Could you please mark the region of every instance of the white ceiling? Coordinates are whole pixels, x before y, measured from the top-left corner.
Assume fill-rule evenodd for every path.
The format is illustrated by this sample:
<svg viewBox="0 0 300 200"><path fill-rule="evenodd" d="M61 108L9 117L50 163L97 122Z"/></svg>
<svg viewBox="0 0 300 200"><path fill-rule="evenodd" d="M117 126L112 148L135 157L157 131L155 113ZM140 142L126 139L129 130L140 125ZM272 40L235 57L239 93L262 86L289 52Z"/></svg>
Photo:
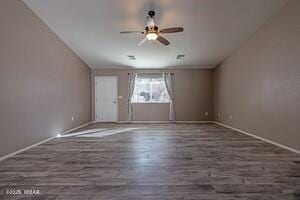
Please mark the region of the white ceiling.
<svg viewBox="0 0 300 200"><path fill-rule="evenodd" d="M177 68L213 68L245 41L261 25L272 15L285 4L288 0L23 0L57 35L93 69L102 68L164 68L168 67ZM181 33L164 35L172 43L167 47L160 44L156 41L148 42L140 47L137 47L138 42L143 38L142 34L121 35L119 32L123 30L144 30L147 13L151 8L156 11L155 22L162 28L177 26L183 26L185 30ZM181 60L176 60L177 54L186 54L185 58ZM136 55L136 60L132 61L127 58L128 55Z"/></svg>

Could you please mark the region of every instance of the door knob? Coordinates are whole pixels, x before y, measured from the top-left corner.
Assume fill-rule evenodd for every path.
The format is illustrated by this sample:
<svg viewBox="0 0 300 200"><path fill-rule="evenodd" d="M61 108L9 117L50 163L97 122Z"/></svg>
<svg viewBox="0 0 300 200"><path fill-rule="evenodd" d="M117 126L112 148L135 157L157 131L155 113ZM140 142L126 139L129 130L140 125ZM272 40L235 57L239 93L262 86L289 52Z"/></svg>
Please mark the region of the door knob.
<svg viewBox="0 0 300 200"><path fill-rule="evenodd" d="M114 105L116 102L117 101L113 101Z"/></svg>

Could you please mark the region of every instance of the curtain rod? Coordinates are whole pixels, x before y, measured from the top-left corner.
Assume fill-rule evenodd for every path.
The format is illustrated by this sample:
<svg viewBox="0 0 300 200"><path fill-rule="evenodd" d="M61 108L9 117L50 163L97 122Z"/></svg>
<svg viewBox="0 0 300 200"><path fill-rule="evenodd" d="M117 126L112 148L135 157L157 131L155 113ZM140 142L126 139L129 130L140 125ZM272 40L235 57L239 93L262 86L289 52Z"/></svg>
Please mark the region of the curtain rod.
<svg viewBox="0 0 300 200"><path fill-rule="evenodd" d="M142 74L151 75L155 75L165 73L163 72L154 73L150 73L144 72L146 73L136 73L138 74ZM169 73L172 75L174 75L174 73ZM128 75L130 74L129 72Z"/></svg>

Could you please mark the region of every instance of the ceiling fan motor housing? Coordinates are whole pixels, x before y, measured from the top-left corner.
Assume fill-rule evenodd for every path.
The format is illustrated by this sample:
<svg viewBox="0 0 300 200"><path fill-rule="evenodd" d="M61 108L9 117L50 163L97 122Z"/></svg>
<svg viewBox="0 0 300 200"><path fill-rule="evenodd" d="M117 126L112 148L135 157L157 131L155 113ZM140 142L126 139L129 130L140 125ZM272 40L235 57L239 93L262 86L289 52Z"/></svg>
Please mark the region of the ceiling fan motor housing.
<svg viewBox="0 0 300 200"><path fill-rule="evenodd" d="M152 27L145 27L145 34L147 35L149 33L154 33L158 34L158 27L156 26Z"/></svg>

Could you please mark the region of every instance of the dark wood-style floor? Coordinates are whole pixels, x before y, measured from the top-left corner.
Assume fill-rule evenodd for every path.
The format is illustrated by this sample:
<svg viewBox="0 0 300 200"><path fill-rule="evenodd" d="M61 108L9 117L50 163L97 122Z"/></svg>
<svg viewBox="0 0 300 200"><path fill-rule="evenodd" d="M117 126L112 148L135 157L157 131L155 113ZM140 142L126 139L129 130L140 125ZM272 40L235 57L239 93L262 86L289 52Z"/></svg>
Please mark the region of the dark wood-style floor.
<svg viewBox="0 0 300 200"><path fill-rule="evenodd" d="M106 124L96 124L88 128L105 128L114 129L118 128L139 127L138 129L103 137L73 137L57 138L0 162L0 199L47 199L119 200L123 199L138 200L169 200L173 199L188 200L231 200L235 199L244 200L290 200L300 199L300 156L296 154L253 138L214 124L189 124L141 125L127 124L120 125ZM31 189L38 190L40 194L14 195L6 192Z"/></svg>

